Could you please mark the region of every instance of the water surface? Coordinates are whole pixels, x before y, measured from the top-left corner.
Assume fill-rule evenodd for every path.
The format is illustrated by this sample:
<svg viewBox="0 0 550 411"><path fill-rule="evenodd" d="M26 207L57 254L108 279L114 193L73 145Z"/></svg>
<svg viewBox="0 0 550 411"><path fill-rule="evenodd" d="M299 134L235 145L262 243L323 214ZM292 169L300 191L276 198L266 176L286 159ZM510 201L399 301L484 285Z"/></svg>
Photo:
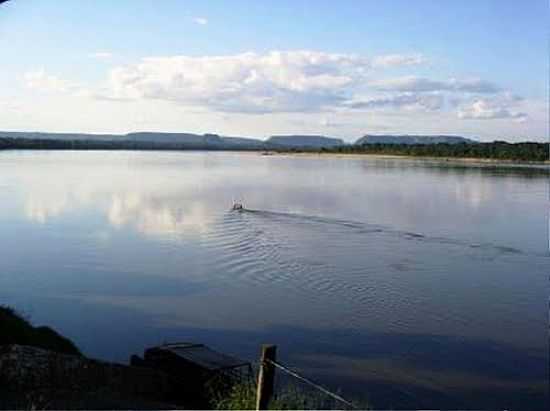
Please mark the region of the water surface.
<svg viewBox="0 0 550 411"><path fill-rule="evenodd" d="M36 323L51 325L75 341L88 356L125 362L131 354L165 341L199 341L228 353L255 361L261 343L277 343L280 360L349 397L365 397L377 408L518 408L543 409L547 406L548 344L547 172L542 170L452 166L393 159L263 156L253 153L171 152L72 152L6 151L0 153L0 247L2 254L0 301L18 307ZM233 199L243 199L246 211L229 212Z"/></svg>

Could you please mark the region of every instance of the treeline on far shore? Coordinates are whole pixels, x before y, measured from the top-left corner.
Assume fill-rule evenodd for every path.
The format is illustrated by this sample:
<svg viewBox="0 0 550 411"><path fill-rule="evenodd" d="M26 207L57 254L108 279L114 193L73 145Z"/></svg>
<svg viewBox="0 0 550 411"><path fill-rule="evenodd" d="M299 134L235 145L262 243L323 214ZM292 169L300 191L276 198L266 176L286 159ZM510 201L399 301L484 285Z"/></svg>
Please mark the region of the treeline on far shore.
<svg viewBox="0 0 550 411"><path fill-rule="evenodd" d="M279 152L309 152L351 154L372 154L435 157L489 159L534 162L543 162L549 160L549 144L533 142L509 143L502 141L498 141L486 143L465 143L451 144L447 143L425 144L383 144L377 143L360 145L356 144L343 145L329 148L305 147L286 148L267 144L263 147L233 146L185 143L150 142L144 141L120 140L63 140L16 138L0 138L0 149L64 150L216 150L263 151L267 150Z"/></svg>
<svg viewBox="0 0 550 411"><path fill-rule="evenodd" d="M43 139L15 138L4 138L0 137L0 150L4 149L37 150L219 150L257 151L259 148L245 147L231 147L220 145L209 145L192 143L135 141L129 140L65 140Z"/></svg>
<svg viewBox="0 0 550 411"><path fill-rule="evenodd" d="M355 154L373 154L392 155L438 157L445 157L505 160L536 162L543 162L549 160L549 144L532 142L510 143L499 141L487 143L466 143L450 144L446 143L428 144L378 144L350 145L318 150L321 152L344 153Z"/></svg>

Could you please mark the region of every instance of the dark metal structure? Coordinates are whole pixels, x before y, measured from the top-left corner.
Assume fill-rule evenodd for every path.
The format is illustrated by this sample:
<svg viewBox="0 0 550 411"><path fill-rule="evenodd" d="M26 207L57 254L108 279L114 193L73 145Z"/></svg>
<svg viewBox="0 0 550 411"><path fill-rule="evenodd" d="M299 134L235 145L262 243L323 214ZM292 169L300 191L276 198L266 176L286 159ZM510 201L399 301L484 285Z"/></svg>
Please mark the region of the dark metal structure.
<svg viewBox="0 0 550 411"><path fill-rule="evenodd" d="M251 363L216 351L202 344L187 342L180 343L166 344L161 346L150 348L145 351L144 360L147 365L162 369L173 375L177 375L182 377L192 375L196 378L200 376L204 382L215 376L224 376L232 380L240 380L251 377Z"/></svg>
<svg viewBox="0 0 550 411"><path fill-rule="evenodd" d="M181 342L157 346L145 350L143 359L136 355L132 356L130 361L133 366L145 367L158 370L168 375L174 384L175 390L171 394L172 398L178 398L193 399L194 402L189 405L193 408L203 408L213 405L209 403L213 396L221 397L237 383L253 381L252 363L215 351L203 344L188 342Z"/></svg>
<svg viewBox="0 0 550 411"><path fill-rule="evenodd" d="M251 380L253 375L251 363L216 351L203 344L188 342L178 342L149 348L145 351L143 360L136 356L132 356L131 363L137 365L161 370L182 381L188 386L203 387L214 380L223 385L228 385Z"/></svg>

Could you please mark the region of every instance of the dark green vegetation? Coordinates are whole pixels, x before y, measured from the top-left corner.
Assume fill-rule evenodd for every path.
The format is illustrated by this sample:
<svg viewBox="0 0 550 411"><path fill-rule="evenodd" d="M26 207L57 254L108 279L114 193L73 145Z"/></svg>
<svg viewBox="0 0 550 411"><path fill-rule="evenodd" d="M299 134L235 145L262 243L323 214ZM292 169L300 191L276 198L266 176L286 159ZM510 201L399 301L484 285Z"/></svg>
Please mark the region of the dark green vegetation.
<svg viewBox="0 0 550 411"><path fill-rule="evenodd" d="M73 342L62 336L52 329L46 326L36 327L32 326L29 321L10 307L0 306L0 345L5 345L16 344L33 346L46 349L65 354L81 355L80 351Z"/></svg>
<svg viewBox="0 0 550 411"><path fill-rule="evenodd" d="M227 145L226 144L214 145L209 143L195 142L173 142L151 141L129 140L71 140L16 138L4 138L0 137L0 150L4 149L55 150L236 150L240 151L247 150L262 150L264 146L250 146L238 143Z"/></svg>
<svg viewBox="0 0 550 411"><path fill-rule="evenodd" d="M465 143L451 144L447 143L429 144L378 144L350 145L338 147L330 149L322 148L320 152L359 154L373 154L436 157L463 158L486 159L539 162L547 161L549 158L549 143L524 142L520 143L509 143L501 141L496 141L489 143L477 143L473 144Z"/></svg>
<svg viewBox="0 0 550 411"><path fill-rule="evenodd" d="M99 134L65 133L19 132L6 132L0 131L0 140L4 140L4 144L15 145L19 148L24 148L29 145L33 147L43 148L64 149L167 149L175 150L192 149L221 150L243 150L262 149L265 145L264 141L250 138L223 136L215 134L170 133L156 132L139 132L124 134Z"/></svg>
<svg viewBox="0 0 550 411"><path fill-rule="evenodd" d="M302 389L296 385L288 384L286 386L277 390L273 398L268 405L268 409L275 410L314 409L346 409L344 404L336 402L320 392ZM213 409L242 410L252 410L256 409L256 386L252 383L235 384L229 391L221 394L215 392L211 394L211 404ZM354 403L359 408L364 409L368 409L368 405L364 403Z"/></svg>
<svg viewBox="0 0 550 411"><path fill-rule="evenodd" d="M276 147L253 148L247 147L213 147L197 144L162 143L131 141L59 140L26 139L0 138L0 149L67 150L231 150L247 150L251 151L269 149L280 152L306 152L311 151L325 153L358 154L374 154L435 157L490 159L520 161L542 162L549 160L549 143L536 143L532 142L514 143L499 142L470 144L466 143L451 144L447 143L429 144L383 144L345 145L328 148L310 148L304 147L287 149Z"/></svg>
<svg viewBox="0 0 550 411"><path fill-rule="evenodd" d="M256 387L250 383L244 383L233 386L230 391L221 395L217 395L214 392L212 396L213 409L241 410L252 410L256 409ZM320 409L320 407L314 406L311 402L307 404L309 399L297 391L285 392L270 401L268 408L274 410L279 409L283 410L298 409Z"/></svg>
<svg viewBox="0 0 550 411"><path fill-rule="evenodd" d="M432 135L428 136L420 135L365 135L354 143L355 145L374 144L431 144L446 143L450 144L467 143L476 143L475 140L470 139L459 136L443 135Z"/></svg>

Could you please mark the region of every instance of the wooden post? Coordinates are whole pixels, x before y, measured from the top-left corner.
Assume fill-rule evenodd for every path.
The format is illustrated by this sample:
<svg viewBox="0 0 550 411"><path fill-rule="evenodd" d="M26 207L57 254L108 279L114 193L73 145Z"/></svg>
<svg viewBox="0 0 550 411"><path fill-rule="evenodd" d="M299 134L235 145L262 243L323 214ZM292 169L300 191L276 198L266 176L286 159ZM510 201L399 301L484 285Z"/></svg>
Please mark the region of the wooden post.
<svg viewBox="0 0 550 411"><path fill-rule="evenodd" d="M257 388L256 409L259 410L266 410L273 393L275 370L274 366L265 360L276 361L276 345L262 345L260 364L260 368L258 378Z"/></svg>

